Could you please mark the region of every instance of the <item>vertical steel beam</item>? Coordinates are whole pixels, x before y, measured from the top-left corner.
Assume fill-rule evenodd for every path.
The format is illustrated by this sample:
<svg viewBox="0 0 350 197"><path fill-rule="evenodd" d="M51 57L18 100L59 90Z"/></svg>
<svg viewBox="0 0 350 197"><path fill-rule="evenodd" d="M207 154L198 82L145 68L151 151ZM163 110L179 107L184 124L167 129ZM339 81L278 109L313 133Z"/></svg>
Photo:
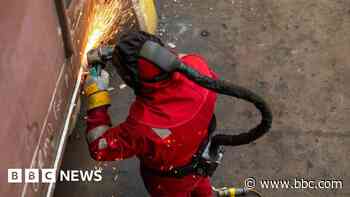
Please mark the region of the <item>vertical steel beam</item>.
<svg viewBox="0 0 350 197"><path fill-rule="evenodd" d="M67 17L66 15L64 3L62 0L55 0L55 4L59 21L60 27L61 27L62 37L64 45L65 53L66 58L70 58L74 53L74 49L72 41L72 36L71 38L70 30Z"/></svg>

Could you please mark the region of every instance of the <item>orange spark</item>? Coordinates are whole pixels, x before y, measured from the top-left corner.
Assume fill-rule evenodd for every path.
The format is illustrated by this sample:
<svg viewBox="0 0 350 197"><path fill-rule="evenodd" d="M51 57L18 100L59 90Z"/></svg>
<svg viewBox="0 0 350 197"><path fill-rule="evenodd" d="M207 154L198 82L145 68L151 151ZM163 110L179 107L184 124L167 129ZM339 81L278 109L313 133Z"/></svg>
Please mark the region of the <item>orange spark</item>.
<svg viewBox="0 0 350 197"><path fill-rule="evenodd" d="M97 47L103 43L105 43L112 39L114 35L120 32L120 27L128 22L133 15L131 6L127 7L126 5L126 1L120 0L111 0L105 1L97 0L93 0L93 5L88 32L87 41L82 58L85 60L86 55L88 51L92 49Z"/></svg>

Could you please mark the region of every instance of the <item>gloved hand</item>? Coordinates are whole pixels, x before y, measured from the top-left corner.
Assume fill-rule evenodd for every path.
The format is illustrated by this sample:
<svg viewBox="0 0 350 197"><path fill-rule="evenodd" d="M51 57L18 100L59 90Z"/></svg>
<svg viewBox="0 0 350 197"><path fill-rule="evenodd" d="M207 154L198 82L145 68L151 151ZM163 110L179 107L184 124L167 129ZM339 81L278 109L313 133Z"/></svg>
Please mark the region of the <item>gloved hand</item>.
<svg viewBox="0 0 350 197"><path fill-rule="evenodd" d="M89 65L100 64L104 65L106 62L111 60L114 49L112 46L103 46L105 47L94 48L96 49L91 49L87 54L87 61Z"/></svg>
<svg viewBox="0 0 350 197"><path fill-rule="evenodd" d="M108 105L110 105L111 101L111 99L107 89L108 89L109 83L109 76L108 72L103 69L101 69L98 65L97 67L93 67L89 69L89 74L86 79L84 86L84 92L85 94L88 98L88 110L91 110L100 107Z"/></svg>

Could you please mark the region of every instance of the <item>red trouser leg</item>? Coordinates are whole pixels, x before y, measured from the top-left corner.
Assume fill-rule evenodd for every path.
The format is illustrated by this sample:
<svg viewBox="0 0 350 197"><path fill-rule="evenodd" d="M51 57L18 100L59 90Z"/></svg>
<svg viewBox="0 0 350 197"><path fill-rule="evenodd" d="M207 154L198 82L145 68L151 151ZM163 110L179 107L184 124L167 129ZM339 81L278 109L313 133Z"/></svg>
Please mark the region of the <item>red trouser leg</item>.
<svg viewBox="0 0 350 197"><path fill-rule="evenodd" d="M146 176L143 175L142 177L147 190L151 197L212 197L212 190L210 180L209 178L188 176L182 179L170 178Z"/></svg>
<svg viewBox="0 0 350 197"><path fill-rule="evenodd" d="M203 178L196 183L192 189L192 191L182 191L180 190L184 188L178 188L178 191L180 192L176 192L173 190L164 191L158 190L153 190L149 191L151 196L154 197L212 197L212 191L211 184L209 178Z"/></svg>
<svg viewBox="0 0 350 197"><path fill-rule="evenodd" d="M200 180L194 189L191 194L191 197L212 197L212 189L210 181L211 180L207 177Z"/></svg>
<svg viewBox="0 0 350 197"><path fill-rule="evenodd" d="M159 180L149 180L144 182L147 190L149 193L151 197L191 197L191 190L187 190L183 188L179 187L175 183L173 187L169 184L171 182L167 182L167 184L164 184L160 182L157 181ZM155 186L156 183L159 186Z"/></svg>
<svg viewBox="0 0 350 197"><path fill-rule="evenodd" d="M143 179L146 188L149 193L152 197L212 197L212 191L211 186L210 179L206 177L206 178L198 176L194 176L190 175L180 179L167 177L160 177L151 175L145 171L141 170L141 175Z"/></svg>
<svg viewBox="0 0 350 197"><path fill-rule="evenodd" d="M192 197L190 192L179 192L175 193L174 192L170 193L165 193L161 194L157 193L153 193L149 194L152 196L150 197Z"/></svg>

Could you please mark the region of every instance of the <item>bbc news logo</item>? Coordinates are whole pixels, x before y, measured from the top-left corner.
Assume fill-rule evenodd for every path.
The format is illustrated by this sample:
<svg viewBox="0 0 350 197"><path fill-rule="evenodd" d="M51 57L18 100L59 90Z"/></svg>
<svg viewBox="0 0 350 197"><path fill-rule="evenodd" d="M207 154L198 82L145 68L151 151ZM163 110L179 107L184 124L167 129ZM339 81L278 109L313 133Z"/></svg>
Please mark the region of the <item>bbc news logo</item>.
<svg viewBox="0 0 350 197"><path fill-rule="evenodd" d="M57 171L54 169L8 169L8 183L55 183L56 181L65 182L98 182L102 181L102 170L61 170Z"/></svg>

